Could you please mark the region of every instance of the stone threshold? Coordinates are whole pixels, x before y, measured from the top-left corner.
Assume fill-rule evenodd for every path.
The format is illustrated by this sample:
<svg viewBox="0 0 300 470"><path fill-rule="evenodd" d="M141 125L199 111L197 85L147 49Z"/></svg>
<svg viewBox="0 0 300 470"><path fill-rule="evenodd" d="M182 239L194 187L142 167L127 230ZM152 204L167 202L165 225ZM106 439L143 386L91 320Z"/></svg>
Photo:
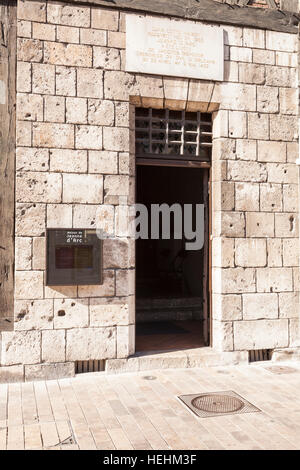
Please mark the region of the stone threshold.
<svg viewBox="0 0 300 470"><path fill-rule="evenodd" d="M145 371L158 369L181 368L190 368L212 366L248 364L248 351L219 352L210 347L202 347L188 350L140 352L127 358L121 359L110 359L106 360L105 368L105 372L111 374L116 373Z"/></svg>

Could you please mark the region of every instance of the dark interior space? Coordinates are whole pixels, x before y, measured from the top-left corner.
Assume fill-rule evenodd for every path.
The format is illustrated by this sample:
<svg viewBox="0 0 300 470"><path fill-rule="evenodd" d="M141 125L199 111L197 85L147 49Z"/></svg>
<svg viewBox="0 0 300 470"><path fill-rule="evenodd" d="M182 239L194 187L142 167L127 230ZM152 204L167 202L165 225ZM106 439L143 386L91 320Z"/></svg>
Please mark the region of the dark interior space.
<svg viewBox="0 0 300 470"><path fill-rule="evenodd" d="M152 219L151 214L151 205L155 204L180 205L184 216L184 204L192 204L193 223L191 229L196 230L196 204L203 204L203 170L198 168L147 166L137 166L137 185L136 202L145 205L148 210L148 239L137 239L136 244L136 351L188 349L203 346L202 324L203 306L204 249L187 250L184 235L185 230L182 226L183 235L181 239L174 239L175 223L171 214L170 233L170 239L164 239L162 232L162 219L160 218L159 239L150 239Z"/></svg>

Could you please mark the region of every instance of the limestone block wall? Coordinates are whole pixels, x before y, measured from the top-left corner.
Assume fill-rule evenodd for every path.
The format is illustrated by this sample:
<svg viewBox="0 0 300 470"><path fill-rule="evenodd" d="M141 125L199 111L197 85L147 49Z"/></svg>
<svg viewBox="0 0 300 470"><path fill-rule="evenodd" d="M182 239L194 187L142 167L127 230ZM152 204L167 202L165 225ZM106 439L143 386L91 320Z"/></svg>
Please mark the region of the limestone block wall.
<svg viewBox="0 0 300 470"><path fill-rule="evenodd" d="M134 352L134 242L121 234L127 220L122 214L122 204L134 202L134 105L206 111L213 112L212 211L212 326L213 346L222 351L294 346L298 340L298 181L295 163L297 156L297 35L229 26L225 26L225 78L223 83L125 73L125 13L114 9L41 1L19 0L18 7L16 231L15 323L13 332L3 332L1 336L1 367L25 363L25 373L40 364L62 363L82 360L126 357ZM45 287L45 228L96 227L97 218L105 219L108 228L115 231L116 239L104 241L104 284L100 286Z"/></svg>

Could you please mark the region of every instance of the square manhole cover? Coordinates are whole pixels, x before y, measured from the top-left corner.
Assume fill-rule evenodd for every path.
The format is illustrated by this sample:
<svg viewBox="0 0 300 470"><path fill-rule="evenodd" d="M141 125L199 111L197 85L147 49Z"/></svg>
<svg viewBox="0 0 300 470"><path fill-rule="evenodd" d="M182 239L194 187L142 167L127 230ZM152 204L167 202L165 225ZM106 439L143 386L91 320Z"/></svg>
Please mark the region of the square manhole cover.
<svg viewBox="0 0 300 470"><path fill-rule="evenodd" d="M211 417L222 416L230 414L234 414L256 412L262 411L233 391L220 391L222 392L217 392L197 394L183 395L178 397L191 411L199 417Z"/></svg>

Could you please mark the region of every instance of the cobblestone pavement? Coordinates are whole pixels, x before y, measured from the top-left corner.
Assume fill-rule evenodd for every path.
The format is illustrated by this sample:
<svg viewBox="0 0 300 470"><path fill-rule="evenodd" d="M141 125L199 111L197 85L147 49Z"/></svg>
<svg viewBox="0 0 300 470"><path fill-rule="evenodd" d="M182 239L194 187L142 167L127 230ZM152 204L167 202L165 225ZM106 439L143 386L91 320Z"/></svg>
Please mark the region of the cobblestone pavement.
<svg viewBox="0 0 300 470"><path fill-rule="evenodd" d="M266 369L275 363L258 363L254 365L193 369L163 370L115 375L107 375L103 373L81 374L72 379L22 383L0 384L0 449L146 449L300 449L300 363L285 364L294 369L287 373L274 373ZM177 395L223 391L233 390L259 408L262 412L238 414L206 418L197 418L177 399Z"/></svg>

